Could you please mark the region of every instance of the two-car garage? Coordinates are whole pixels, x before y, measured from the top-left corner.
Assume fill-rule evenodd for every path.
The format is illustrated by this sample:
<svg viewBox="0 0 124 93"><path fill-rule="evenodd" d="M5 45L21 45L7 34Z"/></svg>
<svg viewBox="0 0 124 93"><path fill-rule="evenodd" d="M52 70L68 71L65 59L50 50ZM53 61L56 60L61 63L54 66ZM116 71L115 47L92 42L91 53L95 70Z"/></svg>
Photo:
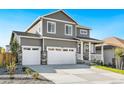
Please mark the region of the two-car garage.
<svg viewBox="0 0 124 93"><path fill-rule="evenodd" d="M47 62L48 66L50 64L76 64L76 50L75 48L59 47L47 47ZM40 65L41 63L41 47L37 46L23 46L22 49L22 64L25 65Z"/></svg>
<svg viewBox="0 0 124 93"><path fill-rule="evenodd" d="M25 38L21 38L22 52L22 54L20 58L22 61L22 65L38 65L45 64L49 65L56 64L76 64L76 52L77 42L75 41L66 40L48 39L41 39ZM45 52L46 57L42 56L45 54L40 54ZM40 61L44 61L44 57L45 58L45 62L42 62ZM43 50L45 51L42 51Z"/></svg>

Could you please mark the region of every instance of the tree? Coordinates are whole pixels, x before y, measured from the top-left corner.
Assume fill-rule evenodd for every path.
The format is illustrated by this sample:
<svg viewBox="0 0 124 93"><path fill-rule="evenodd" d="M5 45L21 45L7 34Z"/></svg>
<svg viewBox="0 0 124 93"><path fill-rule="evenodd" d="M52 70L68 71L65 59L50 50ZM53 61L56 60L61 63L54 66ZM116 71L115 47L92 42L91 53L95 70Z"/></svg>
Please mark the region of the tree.
<svg viewBox="0 0 124 93"><path fill-rule="evenodd" d="M10 45L10 48L12 53L15 58L16 56L16 60L15 61L17 62L18 55L19 45L16 39L15 40L14 39Z"/></svg>
<svg viewBox="0 0 124 93"><path fill-rule="evenodd" d="M124 52L124 49L122 48L116 48L115 50L116 62L116 68L121 69L122 65L121 67L121 58Z"/></svg>
<svg viewBox="0 0 124 93"><path fill-rule="evenodd" d="M0 53L3 54L5 53L5 49L2 47L0 47Z"/></svg>

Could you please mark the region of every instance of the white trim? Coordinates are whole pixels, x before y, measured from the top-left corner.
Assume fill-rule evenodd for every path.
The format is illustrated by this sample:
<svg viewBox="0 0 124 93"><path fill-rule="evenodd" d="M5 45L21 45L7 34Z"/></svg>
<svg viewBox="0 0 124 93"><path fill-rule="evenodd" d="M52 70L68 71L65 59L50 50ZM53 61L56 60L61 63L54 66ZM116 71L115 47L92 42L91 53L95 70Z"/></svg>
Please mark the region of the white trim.
<svg viewBox="0 0 124 93"><path fill-rule="evenodd" d="M103 43L103 41L91 40L87 39L83 39L77 38L80 39L82 41L90 42L99 43Z"/></svg>
<svg viewBox="0 0 124 93"><path fill-rule="evenodd" d="M76 40L66 39L58 38L46 37L42 37L45 39L51 39L58 40L69 41L78 41Z"/></svg>
<svg viewBox="0 0 124 93"><path fill-rule="evenodd" d="M89 42L89 61L91 61L91 42Z"/></svg>
<svg viewBox="0 0 124 93"><path fill-rule="evenodd" d="M76 23L68 21L56 19L45 17L41 17L41 18L53 21L56 21L66 23L72 24L76 24Z"/></svg>
<svg viewBox="0 0 124 93"><path fill-rule="evenodd" d="M80 29L80 34L83 35L88 35L88 31L83 29ZM85 31L87 33L82 33L82 31Z"/></svg>
<svg viewBox="0 0 124 93"><path fill-rule="evenodd" d="M84 48L84 44L82 40L81 42L81 60L84 60L83 55L84 57L83 53L84 55L84 50L83 52Z"/></svg>
<svg viewBox="0 0 124 93"><path fill-rule="evenodd" d="M54 34L56 34L56 22L48 21L47 22L47 33ZM48 26L49 22L50 24L54 24L55 29L54 27L54 32L49 32L48 30Z"/></svg>
<svg viewBox="0 0 124 93"><path fill-rule="evenodd" d="M103 62L104 65L104 45L102 43L101 50L101 59Z"/></svg>
<svg viewBox="0 0 124 93"><path fill-rule="evenodd" d="M64 31L65 31L65 35L69 36L73 36L73 25L67 24L65 24ZM66 33L66 26L70 26L71 28L71 33L69 34Z"/></svg>

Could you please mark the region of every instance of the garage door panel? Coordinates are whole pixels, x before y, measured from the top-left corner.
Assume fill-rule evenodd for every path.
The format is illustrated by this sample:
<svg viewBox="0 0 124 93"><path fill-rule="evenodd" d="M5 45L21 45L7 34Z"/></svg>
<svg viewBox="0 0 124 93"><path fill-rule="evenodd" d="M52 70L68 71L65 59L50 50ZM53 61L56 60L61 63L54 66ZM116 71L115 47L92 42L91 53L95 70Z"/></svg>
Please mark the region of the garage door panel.
<svg viewBox="0 0 124 93"><path fill-rule="evenodd" d="M48 59L47 63L50 64L76 64L76 49L74 48L62 48L52 47L48 47L47 50L48 50L47 55L48 53Z"/></svg>
<svg viewBox="0 0 124 93"><path fill-rule="evenodd" d="M23 46L22 49L22 64L25 65L40 65L40 57L41 53L40 55L41 48L36 46Z"/></svg>

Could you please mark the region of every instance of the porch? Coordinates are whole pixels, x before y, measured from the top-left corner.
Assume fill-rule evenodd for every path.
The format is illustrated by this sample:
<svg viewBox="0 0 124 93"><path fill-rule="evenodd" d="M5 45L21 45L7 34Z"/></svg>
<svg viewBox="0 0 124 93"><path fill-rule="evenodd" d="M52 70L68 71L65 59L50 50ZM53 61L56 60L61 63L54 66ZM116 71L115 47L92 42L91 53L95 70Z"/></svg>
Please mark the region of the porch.
<svg viewBox="0 0 124 93"><path fill-rule="evenodd" d="M80 40L77 45L77 59L83 62L93 62L94 60L98 61L98 60L103 62L104 64L104 52L103 48L104 50L103 46L104 45L102 45L100 51L101 49L100 53L97 53L96 50L96 45L98 44L102 44L102 42L103 41L91 40L93 41L89 40L85 41L87 40Z"/></svg>

